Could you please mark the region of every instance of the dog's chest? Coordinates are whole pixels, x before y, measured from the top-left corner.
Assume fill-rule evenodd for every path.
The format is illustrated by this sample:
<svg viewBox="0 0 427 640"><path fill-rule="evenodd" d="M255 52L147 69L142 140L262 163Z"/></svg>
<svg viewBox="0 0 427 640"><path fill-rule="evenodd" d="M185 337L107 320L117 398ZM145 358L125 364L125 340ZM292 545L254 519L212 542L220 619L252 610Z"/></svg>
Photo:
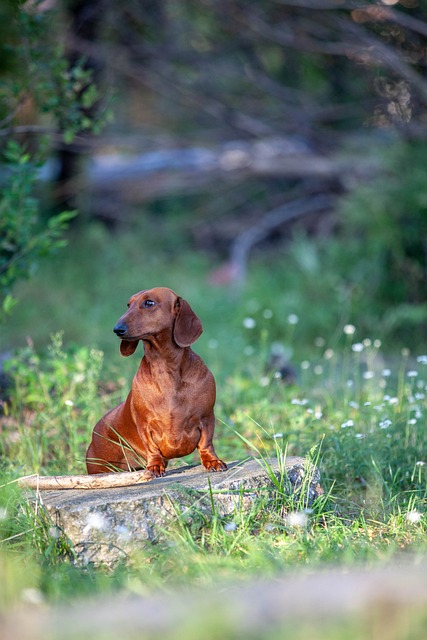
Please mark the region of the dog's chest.
<svg viewBox="0 0 427 640"><path fill-rule="evenodd" d="M139 418L173 424L179 423L184 427L189 423L193 423L211 411L213 407L215 396L214 384L197 376L187 377L182 377L177 380L170 376L141 376L134 382L132 395L136 411L140 414Z"/></svg>

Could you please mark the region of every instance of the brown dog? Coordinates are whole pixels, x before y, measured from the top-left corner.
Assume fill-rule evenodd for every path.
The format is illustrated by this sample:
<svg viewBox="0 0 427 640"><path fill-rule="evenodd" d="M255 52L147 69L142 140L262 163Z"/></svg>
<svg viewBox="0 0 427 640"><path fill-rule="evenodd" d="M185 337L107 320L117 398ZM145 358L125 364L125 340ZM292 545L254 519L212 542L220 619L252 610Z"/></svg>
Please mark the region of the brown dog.
<svg viewBox="0 0 427 640"><path fill-rule="evenodd" d="M144 346L144 355L133 381L131 390L126 400L106 414L95 426L86 459L88 473L92 474L120 470L133 470L145 467L156 476L164 475L168 460L188 455L197 448L203 465L210 471L221 471L227 468L226 464L217 457L212 443L215 419L213 410L216 396L214 377L201 359L190 347L202 333L202 324L188 303L169 289L160 287L139 292L130 298L127 311L114 327L114 331L121 340L120 352L125 357L133 354L140 339Z"/></svg>

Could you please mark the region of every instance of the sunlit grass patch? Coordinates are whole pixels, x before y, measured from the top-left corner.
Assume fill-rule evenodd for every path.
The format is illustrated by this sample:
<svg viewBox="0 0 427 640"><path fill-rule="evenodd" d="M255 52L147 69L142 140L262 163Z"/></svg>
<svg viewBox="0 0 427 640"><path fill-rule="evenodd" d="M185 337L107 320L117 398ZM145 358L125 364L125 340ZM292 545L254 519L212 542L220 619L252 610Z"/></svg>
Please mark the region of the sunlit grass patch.
<svg viewBox="0 0 427 640"><path fill-rule="evenodd" d="M218 377L216 449L227 461L256 456L268 474L271 459L302 456L320 471L324 494L312 504L305 502L304 491L295 499L286 492L286 473L280 476L273 492L257 496L249 512L237 507L227 518L216 512L208 519L194 506L190 515L179 513L161 543L133 555L128 565L112 569L75 566L72 549L53 524L43 518L41 506L35 514L13 484L0 490L0 550L8 567L35 566L32 578L11 577L11 601L39 593L45 601L59 601L87 592L106 593L116 589L126 593L145 593L158 587L171 589L191 583L213 585L219 580L245 580L252 576L274 576L294 568L323 566L330 563L346 566L389 563L403 555L415 562L426 556L427 446L425 423L427 410L427 355L403 353L398 361L389 361L378 339L358 339L355 326L343 327L333 346L318 336L309 357L301 355L293 343L298 324L293 321L280 348L265 326L240 326L236 343L240 350L233 368ZM97 350L64 347L61 336L55 336L48 350L42 355L30 345L10 362L9 369L12 384L1 422L2 471L6 482L29 473L80 473L92 428L105 411L126 397L129 381L112 376ZM277 367L284 367L284 360L292 369L292 379L277 375ZM219 344L207 348L219 363ZM177 463L199 462L196 454ZM272 351L281 358L271 361ZM260 329L257 341L252 333Z"/></svg>

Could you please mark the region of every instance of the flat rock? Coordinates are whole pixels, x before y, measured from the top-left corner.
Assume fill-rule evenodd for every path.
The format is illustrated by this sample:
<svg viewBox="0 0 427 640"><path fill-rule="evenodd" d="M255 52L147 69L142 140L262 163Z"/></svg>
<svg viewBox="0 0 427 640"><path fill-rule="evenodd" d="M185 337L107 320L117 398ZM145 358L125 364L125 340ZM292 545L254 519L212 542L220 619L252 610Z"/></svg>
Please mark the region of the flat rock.
<svg viewBox="0 0 427 640"><path fill-rule="evenodd" d="M267 491L282 490L308 505L323 492L319 485L320 475L318 469L301 457L289 457L282 461L270 459L267 464L255 459L230 463L227 471L219 473L209 473L200 465L183 467L169 471L165 477L128 487L110 489L43 491L38 497L53 522L69 540L73 546L77 561L82 564L92 563L112 565L137 549L160 541L169 527L180 518L190 523L196 519L207 520L214 512L222 516L232 515L236 510L250 510L255 500Z"/></svg>

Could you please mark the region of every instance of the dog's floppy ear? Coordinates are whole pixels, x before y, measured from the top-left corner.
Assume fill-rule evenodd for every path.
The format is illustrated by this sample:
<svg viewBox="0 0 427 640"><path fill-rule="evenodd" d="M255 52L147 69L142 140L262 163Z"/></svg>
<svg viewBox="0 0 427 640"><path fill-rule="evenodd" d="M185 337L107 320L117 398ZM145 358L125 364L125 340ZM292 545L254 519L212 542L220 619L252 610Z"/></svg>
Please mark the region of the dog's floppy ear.
<svg viewBox="0 0 427 640"><path fill-rule="evenodd" d="M199 318L194 312L187 301L179 297L178 297L176 305L179 306L179 310L175 320L173 335L176 344L181 347L187 347L194 343L200 336L203 330L202 324Z"/></svg>
<svg viewBox="0 0 427 640"><path fill-rule="evenodd" d="M138 345L139 340L131 341L125 340L121 340L120 349L121 355L126 357L132 355L135 351Z"/></svg>

